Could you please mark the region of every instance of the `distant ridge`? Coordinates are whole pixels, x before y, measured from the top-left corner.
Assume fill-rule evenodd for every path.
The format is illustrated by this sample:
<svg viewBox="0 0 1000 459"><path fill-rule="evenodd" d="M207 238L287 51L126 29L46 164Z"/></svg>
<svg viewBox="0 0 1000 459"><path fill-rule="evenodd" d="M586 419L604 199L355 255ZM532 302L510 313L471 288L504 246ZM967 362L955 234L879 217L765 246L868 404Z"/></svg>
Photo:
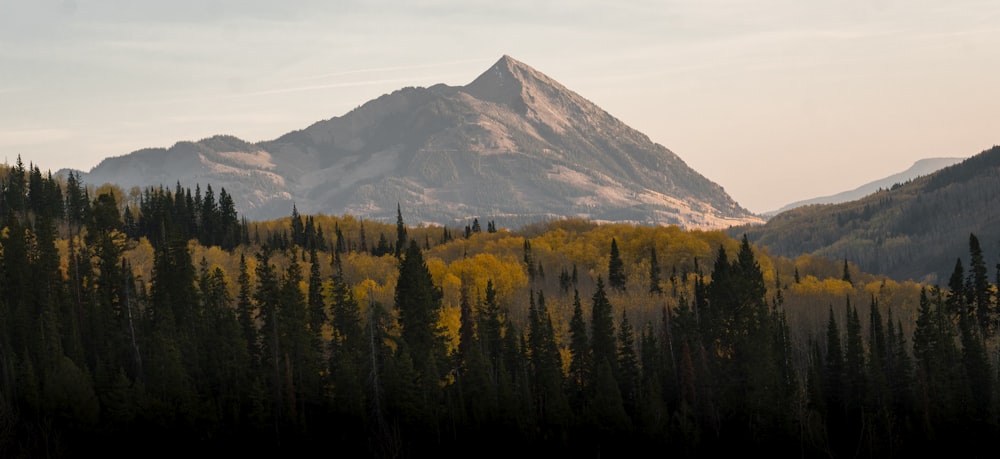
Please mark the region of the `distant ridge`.
<svg viewBox="0 0 1000 459"><path fill-rule="evenodd" d="M498 224L510 226L545 219L580 217L599 221L678 225L687 228L718 228L764 221L735 202L721 187L690 168L681 158L544 74L506 55L466 86L406 87L370 101L350 112L264 142L250 143L231 136L217 136L194 142L180 142L169 148L147 149L104 160L81 178L91 184L116 183L122 188L206 184L227 189L242 214L253 220L289 216L294 204L300 213L349 214L368 219L394 222L398 204L411 223L456 224L476 218L496 220Z"/></svg>
<svg viewBox="0 0 1000 459"><path fill-rule="evenodd" d="M777 255L792 257L809 254L832 259L844 259L858 266L862 271L884 275L897 280L912 280L946 285L958 258L968 259L970 234L975 234L991 267L1000 248L1000 209L997 205L1000 192L1000 145L987 150L939 170L878 191L856 200L835 204L816 204L800 206L775 215L763 225L729 229L731 235L746 234L750 240Z"/></svg>
<svg viewBox="0 0 1000 459"><path fill-rule="evenodd" d="M942 157L940 158L929 158L916 161L911 167L904 171L860 186L855 189L827 196L813 198L788 204L777 210L763 213L766 218L794 208L814 204L833 204L856 200L882 189L887 189L920 176L926 175L966 159L961 157Z"/></svg>

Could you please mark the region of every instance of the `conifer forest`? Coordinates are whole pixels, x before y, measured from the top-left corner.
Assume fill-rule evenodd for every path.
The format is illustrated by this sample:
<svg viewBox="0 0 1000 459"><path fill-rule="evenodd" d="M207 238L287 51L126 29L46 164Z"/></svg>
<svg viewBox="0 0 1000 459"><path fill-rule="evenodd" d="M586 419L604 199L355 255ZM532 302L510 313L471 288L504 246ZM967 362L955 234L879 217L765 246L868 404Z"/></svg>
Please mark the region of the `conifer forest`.
<svg viewBox="0 0 1000 459"><path fill-rule="evenodd" d="M782 457L909 457L919 453L992 458L1000 428L997 334L1000 266L971 233L946 286L895 280L861 271L849 259L783 258L727 233L562 219L507 229L475 217L455 227L406 223L407 208L397 208L397 222L366 221L352 216L302 215L292 206L286 219L252 222L238 216L231 195L210 185L132 188L87 185L74 174L58 178L19 162L0 171L0 457L159 457L188 453L296 457L316 454L388 458L551 454L578 457L708 457L762 453Z"/></svg>

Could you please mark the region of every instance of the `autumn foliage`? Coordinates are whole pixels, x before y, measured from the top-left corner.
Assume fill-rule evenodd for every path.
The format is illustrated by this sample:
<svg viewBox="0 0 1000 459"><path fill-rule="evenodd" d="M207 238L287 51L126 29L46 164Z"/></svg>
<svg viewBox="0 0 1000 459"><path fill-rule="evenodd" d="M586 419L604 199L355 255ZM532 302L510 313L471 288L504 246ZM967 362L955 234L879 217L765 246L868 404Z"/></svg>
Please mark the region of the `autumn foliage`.
<svg viewBox="0 0 1000 459"><path fill-rule="evenodd" d="M318 445L381 457L399 457L493 442L501 450L630 452L652 447L694 455L752 451L810 455L894 455L933 448L975 451L997 430L996 286L982 275L985 263L972 240L968 275L959 261L952 283L945 287L898 281L860 271L853 263L807 255L786 259L727 233L561 219L512 229L479 221L448 227L405 224L405 208L396 222L369 221L352 216L298 215L272 221L246 222L200 189L94 190L71 178L60 181L20 164L2 171L0 280L0 453L8 457L146 448L292 452Z"/></svg>

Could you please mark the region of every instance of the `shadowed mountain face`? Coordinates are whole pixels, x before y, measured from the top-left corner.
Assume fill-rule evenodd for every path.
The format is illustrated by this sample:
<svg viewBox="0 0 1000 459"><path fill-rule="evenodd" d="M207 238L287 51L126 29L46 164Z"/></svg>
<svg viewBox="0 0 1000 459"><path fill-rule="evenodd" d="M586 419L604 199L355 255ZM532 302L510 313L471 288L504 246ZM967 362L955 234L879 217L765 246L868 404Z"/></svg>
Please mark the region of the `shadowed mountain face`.
<svg viewBox="0 0 1000 459"><path fill-rule="evenodd" d="M670 151L547 76L506 55L471 83L458 88L439 84L428 88L406 88L381 96L348 113L287 134L275 140L251 144L235 138L219 136L195 142L181 142L168 149L150 149L107 159L81 178L91 184L116 183L124 188L180 185L224 188L234 199L240 212L252 221L290 216L293 203L301 214L355 215L361 218L394 222L398 203L409 223L457 224L477 219L495 221L502 226L515 226L537 220L566 217L645 224L675 224L687 228L718 228L764 221L738 205L721 187L696 172Z"/></svg>

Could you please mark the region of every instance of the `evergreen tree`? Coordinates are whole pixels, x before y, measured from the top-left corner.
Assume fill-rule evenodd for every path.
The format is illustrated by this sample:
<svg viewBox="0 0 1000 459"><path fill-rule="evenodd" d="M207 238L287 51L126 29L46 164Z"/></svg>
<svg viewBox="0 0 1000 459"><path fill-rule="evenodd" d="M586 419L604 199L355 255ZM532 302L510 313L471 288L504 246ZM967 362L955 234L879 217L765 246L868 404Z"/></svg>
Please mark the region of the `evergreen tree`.
<svg viewBox="0 0 1000 459"><path fill-rule="evenodd" d="M323 325L327 322L326 307L322 291L323 286L320 269L319 258L317 249L314 244L309 250L309 259L310 269L308 281L307 300L309 315L309 329L317 338L321 337Z"/></svg>
<svg viewBox="0 0 1000 459"><path fill-rule="evenodd" d="M844 370L845 398L849 422L858 422L861 418L861 404L865 399L867 392L866 368L860 320L856 309L848 300L846 304L846 339L844 345Z"/></svg>
<svg viewBox="0 0 1000 459"><path fill-rule="evenodd" d="M569 370L569 381L572 394L578 399L583 393L586 386L590 381L589 375L592 368L590 361L591 349L587 332L587 328L578 291L574 289L573 312L569 326L570 339L569 348L570 359Z"/></svg>
<svg viewBox="0 0 1000 459"><path fill-rule="evenodd" d="M502 310L497 299L497 292L494 287L492 279L487 280L484 296L484 300L479 309L478 333L479 341L486 359L489 372L494 384L499 384L500 372L504 348L503 339L504 319Z"/></svg>
<svg viewBox="0 0 1000 459"><path fill-rule="evenodd" d="M400 258L406 248L407 240L407 231L402 217L400 205L397 202L397 220L396 224L397 230L397 236L395 246L395 254L396 258Z"/></svg>
<svg viewBox="0 0 1000 459"><path fill-rule="evenodd" d="M634 331L628 320L628 316L623 308L619 325L617 359L617 364L620 375L618 380L622 398L627 413L634 417L638 411L639 397L639 363L636 351Z"/></svg>
<svg viewBox="0 0 1000 459"><path fill-rule="evenodd" d="M649 288L649 292L658 294L662 293L662 289L660 285L660 268L657 256L655 245L650 248Z"/></svg>
<svg viewBox="0 0 1000 459"><path fill-rule="evenodd" d="M960 405L966 407L966 422L969 427L981 429L985 423L992 422L993 417L995 396L993 389L994 372L991 366L984 341L977 326L972 317L966 317L959 322L959 334L961 342L961 362L964 369L964 379L969 387L960 394Z"/></svg>
<svg viewBox="0 0 1000 459"><path fill-rule="evenodd" d="M869 395L866 409L872 412L877 412L883 408L891 406L891 397L887 367L888 361L891 357L891 353L886 330L883 324L877 298L873 294L870 301L868 344L868 349L866 361L867 365L866 372L869 382Z"/></svg>
<svg viewBox="0 0 1000 459"><path fill-rule="evenodd" d="M592 298L591 331L590 336L592 361L595 371L605 360L612 377L616 374L617 352L616 334L612 314L612 306L606 294L603 279L598 275L595 291Z"/></svg>
<svg viewBox="0 0 1000 459"><path fill-rule="evenodd" d="M939 429L954 421L958 408L956 383L961 381L955 377L962 374L961 359L954 339L956 335L953 324L944 311L944 301L939 288L933 286L929 294L926 287L921 289L919 313L913 335L913 354L919 406L917 415L923 428L923 434L935 439L939 433Z"/></svg>
<svg viewBox="0 0 1000 459"><path fill-rule="evenodd" d="M612 238L610 252L610 256L608 264L608 285L612 288L619 291L625 291L626 276L624 270L624 264L620 256L617 242L615 238Z"/></svg>
<svg viewBox="0 0 1000 459"><path fill-rule="evenodd" d="M285 364L284 356L287 352L283 346L281 331L284 327L281 317L281 288L275 266L271 263L271 249L265 244L256 254L257 265L255 269L257 283L254 299L257 305L260 324L260 353L263 372L267 375L265 379L269 392L272 422L274 422L276 434L280 431L280 423L287 415Z"/></svg>
<svg viewBox="0 0 1000 459"><path fill-rule="evenodd" d="M425 378L435 381L441 376L434 368L444 357L446 353L443 332L439 325L440 315L443 307L441 290L435 286L420 249L415 241L411 240L407 249L399 264L399 273L395 293L395 302L398 313L402 340L407 344L416 371Z"/></svg>
<svg viewBox="0 0 1000 459"><path fill-rule="evenodd" d="M901 322L894 322L892 316L892 310L888 308L887 315L886 339L889 349L889 356L886 360L886 371L892 399L892 406L894 413L898 415L900 419L907 421L912 407L912 363Z"/></svg>
<svg viewBox="0 0 1000 459"><path fill-rule="evenodd" d="M527 270L529 281L534 281L536 276L536 267L531 250L531 245L529 240L526 237L523 244L523 260Z"/></svg>
<svg viewBox="0 0 1000 459"><path fill-rule="evenodd" d="M366 235L364 227L364 220L362 219L359 224L359 239L358 246L357 250L361 252L365 253L369 251Z"/></svg>
<svg viewBox="0 0 1000 459"><path fill-rule="evenodd" d="M831 437L831 442L838 443L843 429L845 413L845 402L846 393L844 384L846 378L846 374L843 350L839 328L831 305L829 311L826 336L826 354L823 379L823 392L825 396L825 405L827 413L827 423Z"/></svg>
<svg viewBox="0 0 1000 459"><path fill-rule="evenodd" d="M306 297L299 285L305 280L297 257L293 252L280 283L278 313L279 319L279 345L283 352L279 359L284 364L282 369L285 382L284 405L287 409L287 420L298 423L297 429L302 429L302 423L306 420L310 410L314 409L319 404L320 390L319 376L321 365L321 355L317 355L316 344L318 332L314 333L310 325L311 319Z"/></svg>
<svg viewBox="0 0 1000 459"><path fill-rule="evenodd" d="M476 333L475 328L475 319L468 292L468 287L469 279L463 279L462 285L460 291L460 317L459 338L456 367L460 369L465 366L465 361L474 350L476 344L475 337Z"/></svg>
<svg viewBox="0 0 1000 459"><path fill-rule="evenodd" d="M223 188L219 192L218 209L218 230L217 243L225 250L232 250L243 241L235 203L231 195Z"/></svg>
<svg viewBox="0 0 1000 459"><path fill-rule="evenodd" d="M572 285L570 276L568 271L565 266L563 266L559 276L559 282L560 290L564 293L568 293L569 289Z"/></svg>
<svg viewBox="0 0 1000 459"><path fill-rule="evenodd" d="M536 306L535 295L531 295L529 308L528 353L532 372L534 400L538 418L546 428L566 425L569 415L569 407L563 391L562 362L548 310L545 303L544 294L539 291Z"/></svg>
<svg viewBox="0 0 1000 459"><path fill-rule="evenodd" d="M969 239L970 261L970 270L967 289L968 301L975 311L980 329L985 336L991 335L994 331L995 313L992 306L990 286L987 276L987 270L979 240L974 234L970 234Z"/></svg>
<svg viewBox="0 0 1000 459"><path fill-rule="evenodd" d="M243 335L243 339L247 347L247 352L252 363L259 363L260 356L257 329L255 322L256 318L255 307L253 303L253 292L246 260L245 255L240 253L239 272L237 281L238 287L238 292L236 308L237 312L237 318Z"/></svg>

